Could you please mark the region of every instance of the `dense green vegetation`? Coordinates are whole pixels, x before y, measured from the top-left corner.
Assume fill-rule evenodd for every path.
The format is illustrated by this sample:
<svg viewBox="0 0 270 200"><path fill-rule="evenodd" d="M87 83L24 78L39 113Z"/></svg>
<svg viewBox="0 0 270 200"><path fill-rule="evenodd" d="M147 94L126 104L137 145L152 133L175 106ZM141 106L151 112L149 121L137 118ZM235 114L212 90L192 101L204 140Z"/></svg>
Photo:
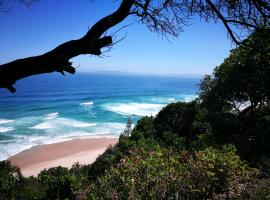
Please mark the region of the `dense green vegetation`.
<svg viewBox="0 0 270 200"><path fill-rule="evenodd" d="M240 46L232 51L230 56L219 66L215 69L213 75L204 77L200 84L200 91L199 98L194 101L187 103L180 102L167 105L154 117L145 117L138 121L135 128L131 131L131 121L127 122L127 127L121 136L117 145L109 148L91 165L81 166L76 164L70 169L59 167L43 171L36 177L24 178L17 167L11 166L7 160L0 163L0 199L140 199L270 199L270 92L270 31L266 30L262 32L255 32Z"/></svg>
<svg viewBox="0 0 270 200"><path fill-rule="evenodd" d="M229 57L218 67L214 71L213 76L206 76L202 81L200 85L201 89L200 97L202 104L205 120L211 124L212 132L216 142L221 144L228 143L232 143L237 146L238 151L242 157L250 162L250 164L256 165L260 162L269 162L270 152L270 146L268 142L270 139L270 66L270 31L268 30L253 33L244 43L244 45L232 51Z"/></svg>

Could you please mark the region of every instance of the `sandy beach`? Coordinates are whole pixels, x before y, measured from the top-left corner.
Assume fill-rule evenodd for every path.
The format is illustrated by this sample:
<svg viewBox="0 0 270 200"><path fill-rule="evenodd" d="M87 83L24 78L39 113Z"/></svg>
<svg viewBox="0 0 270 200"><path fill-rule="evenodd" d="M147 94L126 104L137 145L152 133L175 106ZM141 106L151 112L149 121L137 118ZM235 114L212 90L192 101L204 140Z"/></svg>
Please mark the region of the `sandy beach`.
<svg viewBox="0 0 270 200"><path fill-rule="evenodd" d="M36 146L22 152L9 158L9 159L13 165L17 165L21 169L23 176L37 176L40 171L52 167L61 166L70 168L74 162L78 162L81 164L89 164L95 161L96 158L105 151L108 146L114 145L118 142L118 138L89 138L85 139L78 139L62 142L52 144Z"/></svg>

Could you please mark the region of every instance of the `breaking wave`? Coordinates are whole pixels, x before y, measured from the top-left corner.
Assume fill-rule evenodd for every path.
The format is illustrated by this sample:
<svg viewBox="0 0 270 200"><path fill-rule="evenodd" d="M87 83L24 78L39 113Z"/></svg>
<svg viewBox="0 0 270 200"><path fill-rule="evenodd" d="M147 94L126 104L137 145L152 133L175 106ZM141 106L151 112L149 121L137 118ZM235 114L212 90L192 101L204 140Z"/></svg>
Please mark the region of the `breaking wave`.
<svg viewBox="0 0 270 200"><path fill-rule="evenodd" d="M6 124L11 123L15 120L2 119L0 119L0 124Z"/></svg>
<svg viewBox="0 0 270 200"><path fill-rule="evenodd" d="M80 103L81 106L91 106L95 103L91 102L83 102L85 103Z"/></svg>
<svg viewBox="0 0 270 200"><path fill-rule="evenodd" d="M11 121L14 122L14 127L0 127L0 133L4 133L10 131L15 130L16 124L18 127L25 126L24 132L30 131L30 134L21 135L19 132L11 135L12 139L0 141L0 160L6 159L13 155L37 145L48 144L64 141L80 138L89 138L112 137L118 137L123 131L126 125L125 123L96 122L89 123L78 120L63 117L58 113L50 113L42 116L36 117L19 118Z"/></svg>
<svg viewBox="0 0 270 200"><path fill-rule="evenodd" d="M8 132L16 129L12 127L0 127L0 133L3 133Z"/></svg>
<svg viewBox="0 0 270 200"><path fill-rule="evenodd" d="M164 104L159 104L141 103L112 103L110 104L105 104L104 107L106 110L117 113L123 115L129 115L146 116L154 116L166 105Z"/></svg>

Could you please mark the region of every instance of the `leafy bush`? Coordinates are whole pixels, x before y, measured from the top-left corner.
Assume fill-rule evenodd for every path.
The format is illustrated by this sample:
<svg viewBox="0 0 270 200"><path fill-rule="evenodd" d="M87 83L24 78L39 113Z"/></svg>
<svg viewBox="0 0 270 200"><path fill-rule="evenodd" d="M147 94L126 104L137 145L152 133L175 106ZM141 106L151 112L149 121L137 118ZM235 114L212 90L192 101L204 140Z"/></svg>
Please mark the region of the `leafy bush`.
<svg viewBox="0 0 270 200"><path fill-rule="evenodd" d="M270 83L270 67L269 63L270 57L270 28L262 31L258 30L251 34L244 42L244 44L233 50L231 52L230 56L224 60L224 62L219 66L215 68L212 76L206 76L200 84L200 97L208 110L221 112L226 107L231 109L233 108L237 110L239 105L247 103L250 111L258 106L270 102L270 91L269 87Z"/></svg>
<svg viewBox="0 0 270 200"><path fill-rule="evenodd" d="M269 63L270 57L270 28L262 31L258 30L251 34L244 42L244 44L232 50L230 56L219 66L215 68L212 76L206 76L202 81L200 85L200 94L201 104L204 111L204 119L211 127L211 131L216 144L221 144L232 143L236 146L239 153L242 158L248 161L251 165L259 167L265 158L270 160L270 146L267 144L270 139L270 86L270 67ZM262 170L268 171L266 168Z"/></svg>
<svg viewBox="0 0 270 200"><path fill-rule="evenodd" d="M16 199L21 200L45 200L47 195L46 196L46 191L44 185L39 182L37 178L30 176L32 177L27 178L23 178L20 184L17 188L18 194Z"/></svg>
<svg viewBox="0 0 270 200"><path fill-rule="evenodd" d="M80 185L80 181L74 174L70 173L69 172L67 168L62 167L58 166L60 167L51 168L47 170L43 170L38 176L38 180L42 183L46 190L46 195L47 193L46 199L74 199L75 197L75 192L79 190Z"/></svg>
<svg viewBox="0 0 270 200"><path fill-rule="evenodd" d="M96 182L92 184L91 191L88 198L93 198L98 197L106 199L212 199L216 198L223 199L236 197L246 190L246 186L254 181L257 175L257 171L248 167L245 163L241 161L237 155L233 146L225 146L221 149L217 149L210 147L202 151L191 152L183 151L177 153L168 149L157 147L149 151L143 148L135 149L131 155L123 158L117 166L113 167L102 176L98 178Z"/></svg>
<svg viewBox="0 0 270 200"><path fill-rule="evenodd" d="M145 117L141 119L140 119L137 124L131 132L131 133L130 137L128 137L124 134L125 135L120 135L119 140L119 142L113 148L112 146L107 149L104 153L97 158L95 162L91 164L88 168L88 174L89 180L96 180L97 177L102 175L113 166L117 164L124 156L129 155L130 151L129 152L130 149L144 146L145 147L153 147L157 145L158 143L152 138L153 136L154 128L153 121L153 117Z"/></svg>
<svg viewBox="0 0 270 200"><path fill-rule="evenodd" d="M204 120L204 115L203 111L200 106L200 102L196 100L189 103L180 102L168 104L166 107L161 110L153 121L154 123L154 138L161 143L165 144L165 147L170 146L175 147L179 149L185 148L189 149L191 144L197 142L193 140L199 140L198 135L204 135L209 139L212 133L211 127L208 122Z"/></svg>
<svg viewBox="0 0 270 200"><path fill-rule="evenodd" d="M195 120L198 113L197 107L195 102L189 103L177 102L179 103L172 103L168 105L159 112L154 120L154 125L156 129L155 136L155 137L164 141L166 141L165 133L170 132L176 134L180 137L186 137L190 138L192 133L192 126Z"/></svg>
<svg viewBox="0 0 270 200"><path fill-rule="evenodd" d="M154 122L154 118L152 117L142 117L137 123L132 132L130 140L131 139L136 141L142 138L146 139L149 138L153 138L155 131Z"/></svg>
<svg viewBox="0 0 270 200"><path fill-rule="evenodd" d="M247 190L243 191L241 195L237 198L240 200L269 200L270 198L270 179L262 179L258 181L257 181L251 185L250 186Z"/></svg>
<svg viewBox="0 0 270 200"><path fill-rule="evenodd" d="M12 166L10 162L11 161L6 160L0 162L0 199L15 199L17 195L18 192L16 188L17 186L20 182L22 178L22 175L20 171L16 166Z"/></svg>

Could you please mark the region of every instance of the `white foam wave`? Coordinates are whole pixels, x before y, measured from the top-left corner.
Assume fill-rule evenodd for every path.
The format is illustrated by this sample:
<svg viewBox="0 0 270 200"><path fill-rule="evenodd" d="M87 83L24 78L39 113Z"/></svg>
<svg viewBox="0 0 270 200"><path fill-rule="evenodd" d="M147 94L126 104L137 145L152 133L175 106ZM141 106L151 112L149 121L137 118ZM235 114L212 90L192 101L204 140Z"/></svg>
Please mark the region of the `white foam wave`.
<svg viewBox="0 0 270 200"><path fill-rule="evenodd" d="M91 102L83 102L85 103L80 103L81 106L91 106L95 103Z"/></svg>
<svg viewBox="0 0 270 200"><path fill-rule="evenodd" d="M89 123L83 122L76 120L65 118L58 118L53 120L46 118L45 119L49 120L44 122L43 122L29 128L32 129L51 129L65 127L85 128L89 127L94 126L97 124L95 123Z"/></svg>
<svg viewBox="0 0 270 200"><path fill-rule="evenodd" d="M11 123L15 120L2 119L0 119L0 124L4 124Z"/></svg>
<svg viewBox="0 0 270 200"><path fill-rule="evenodd" d="M141 103L112 103L110 104L105 104L104 107L107 110L118 113L118 114L127 115L147 116L154 116L166 105L164 104L159 104Z"/></svg>
<svg viewBox="0 0 270 200"><path fill-rule="evenodd" d="M34 146L45 144L49 144L66 141L74 139L91 138L118 138L123 131L126 125L125 123L116 123L100 122L98 123L92 123L93 126L86 129L78 130L78 128L66 127L62 125L58 125L55 129L44 129L45 133L32 135L14 135L13 141L5 141L5 144L0 144L0 160L6 159L22 151L30 148ZM44 128L48 127L44 122L43 127L40 125L35 128ZM75 120L68 119L66 120L70 122L69 120L73 121ZM51 123L55 120L52 120L47 123ZM62 118L57 118L56 121L61 119Z"/></svg>
<svg viewBox="0 0 270 200"><path fill-rule="evenodd" d="M75 123L71 126L81 128L95 126L98 124L96 123L88 123L76 122L76 125Z"/></svg>
<svg viewBox="0 0 270 200"><path fill-rule="evenodd" d="M175 101L175 98L168 98L169 101Z"/></svg>
<svg viewBox="0 0 270 200"><path fill-rule="evenodd" d="M45 129L50 129L54 128L53 124L50 122L45 122L38 124L32 127L29 128L34 129L42 129L40 130Z"/></svg>
<svg viewBox="0 0 270 200"><path fill-rule="evenodd" d="M50 120L57 118L59 115L59 113L57 112L53 112L55 113L50 113L46 115L45 119Z"/></svg>
<svg viewBox="0 0 270 200"><path fill-rule="evenodd" d="M94 136L95 135L106 134L110 134L114 135L114 134L118 135L123 132L124 128L125 130L126 124L124 123L99 123L95 128L93 131Z"/></svg>
<svg viewBox="0 0 270 200"><path fill-rule="evenodd" d="M16 130L12 127L0 127L0 133L9 132L9 131Z"/></svg>
<svg viewBox="0 0 270 200"><path fill-rule="evenodd" d="M59 123L57 124L62 125L64 125L78 128L82 128L89 127L97 125L97 123L88 123L75 120L64 118L60 119L59 118Z"/></svg>
<svg viewBox="0 0 270 200"><path fill-rule="evenodd" d="M10 143L4 145L3 144L4 148L0 148L0 161L5 160L14 155L24 150L28 149L32 147L31 145L23 144L19 143L19 141L12 141L14 142Z"/></svg>

